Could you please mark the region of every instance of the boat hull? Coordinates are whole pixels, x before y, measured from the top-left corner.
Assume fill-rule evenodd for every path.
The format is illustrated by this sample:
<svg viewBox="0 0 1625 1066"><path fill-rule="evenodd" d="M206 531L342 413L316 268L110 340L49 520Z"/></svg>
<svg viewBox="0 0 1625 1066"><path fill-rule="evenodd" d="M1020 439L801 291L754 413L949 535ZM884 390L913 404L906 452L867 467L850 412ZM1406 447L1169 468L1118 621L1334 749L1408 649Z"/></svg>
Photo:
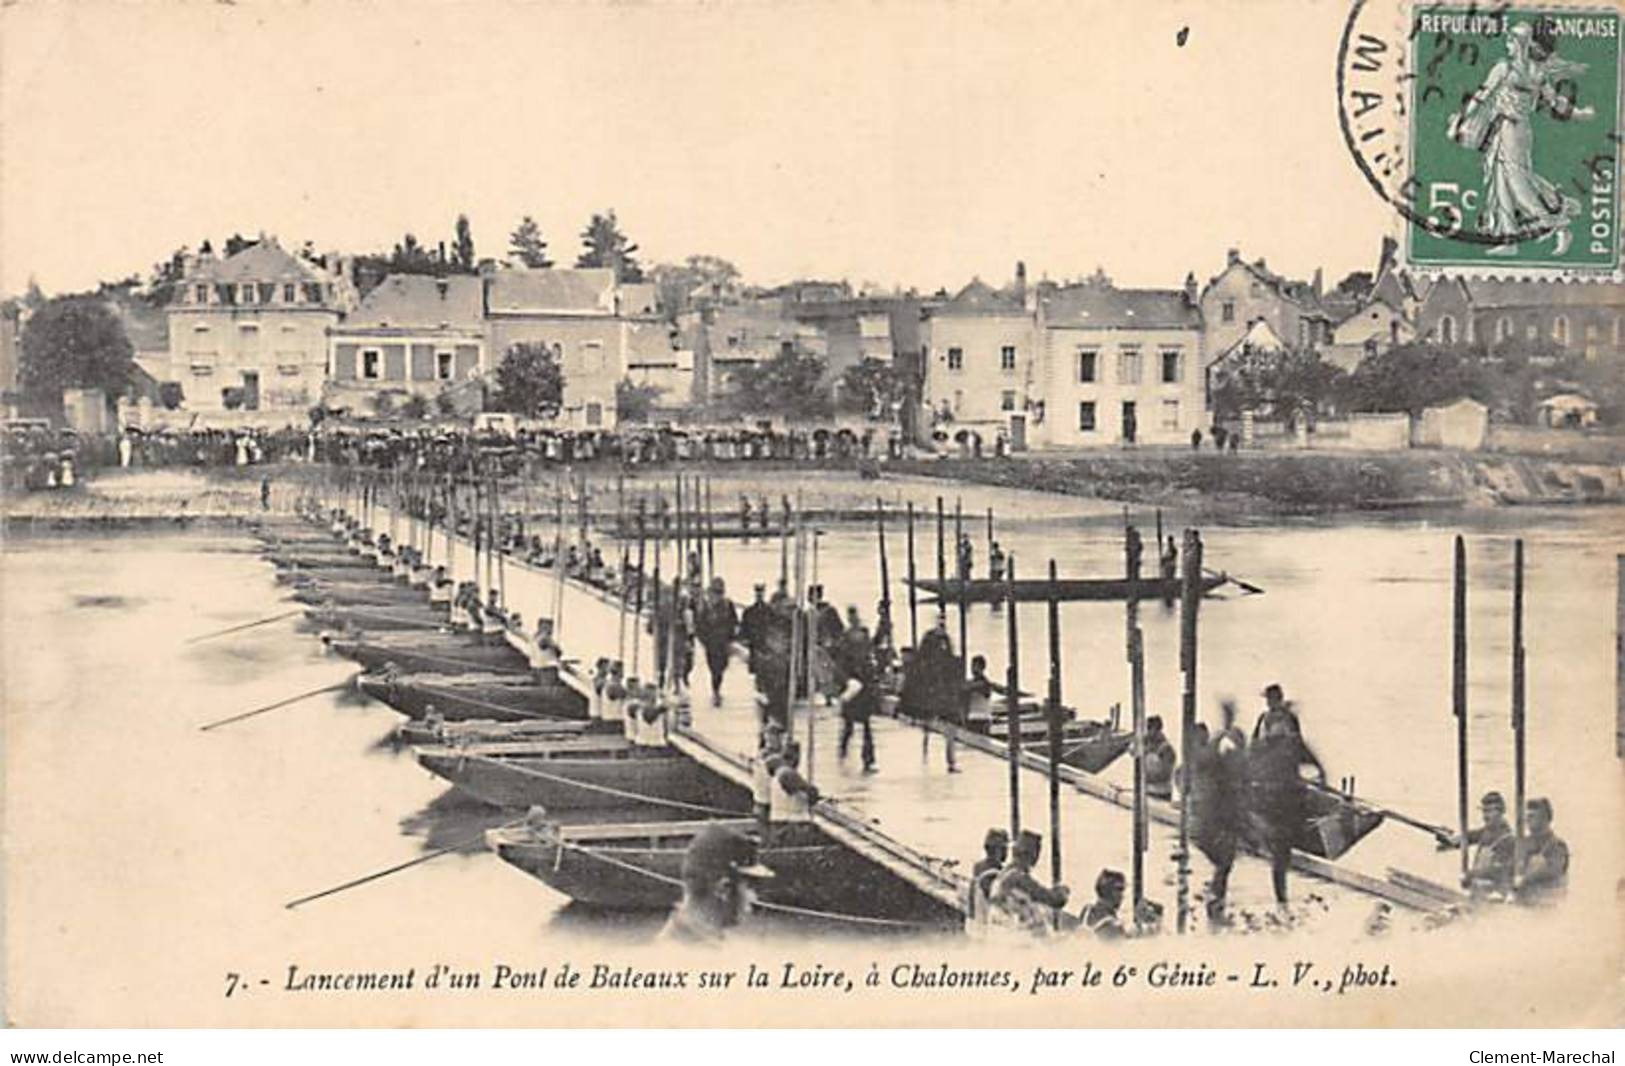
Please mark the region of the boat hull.
<svg viewBox="0 0 1625 1066"><path fill-rule="evenodd" d="M407 672L460 672L467 671L529 674L530 668L523 656L505 644L481 643L472 638L426 633L409 642L393 642L383 638L389 635L329 636L324 638L332 650L359 663L367 670L380 670L388 666ZM416 633L400 635L417 637Z"/></svg>
<svg viewBox="0 0 1625 1066"><path fill-rule="evenodd" d="M675 905L681 897L680 879L683 856L696 833L708 823L691 821L634 825L527 824L490 831L487 841L500 858L579 903L612 910L665 910ZM872 922L951 927L960 924L959 914L926 897L890 873L839 844L810 822L774 823L767 846L758 849L759 860L776 874L757 885L760 902ZM754 822L741 820L721 823L753 836L758 832Z"/></svg>
<svg viewBox="0 0 1625 1066"><path fill-rule="evenodd" d="M425 718L431 710L447 721L486 719L501 722L522 722L545 718L585 720L588 710L586 699L571 687L557 680L556 669L550 668L538 677L513 674L472 677L432 673L360 678L359 685L366 693L413 719Z"/></svg>
<svg viewBox="0 0 1625 1066"><path fill-rule="evenodd" d="M549 752L544 745L528 745L529 755L503 753L498 746L419 748L416 756L423 767L484 802L500 807L526 809L537 805L550 812L599 811L626 808L638 817L671 815L673 802L744 815L750 812L750 793L668 748L638 748L615 737L603 737L586 744L561 741Z"/></svg>
<svg viewBox="0 0 1625 1066"><path fill-rule="evenodd" d="M1016 602L1047 602L1052 594L1060 602L1127 601L1131 583L1124 579L1063 579L1052 583L1045 579L1019 579L1012 583L987 579L974 579L968 582L952 579L942 581L921 578L914 581L916 589L950 603L995 603L1007 601L1012 585ZM1179 579L1148 578L1138 583L1140 599L1176 599L1182 593ZM1202 593L1207 594L1230 580L1222 575L1207 575L1202 580Z"/></svg>

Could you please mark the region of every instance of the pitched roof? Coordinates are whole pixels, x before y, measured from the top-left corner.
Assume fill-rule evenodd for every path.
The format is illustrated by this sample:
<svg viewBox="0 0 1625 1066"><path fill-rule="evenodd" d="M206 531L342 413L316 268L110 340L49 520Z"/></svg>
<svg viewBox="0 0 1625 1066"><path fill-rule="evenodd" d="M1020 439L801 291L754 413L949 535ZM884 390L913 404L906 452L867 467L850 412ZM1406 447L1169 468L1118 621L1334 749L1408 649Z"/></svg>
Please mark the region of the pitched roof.
<svg viewBox="0 0 1625 1066"><path fill-rule="evenodd" d="M1238 267L1282 297L1295 304L1303 311L1311 314L1326 315L1327 311L1321 306L1321 297L1316 294L1313 283L1289 279L1268 269L1262 257L1253 262L1248 262L1236 256L1213 281L1234 267Z"/></svg>
<svg viewBox="0 0 1625 1066"><path fill-rule="evenodd" d="M496 270L490 276L488 307L492 313L522 313L613 314L614 272L607 268L528 269L509 268Z"/></svg>
<svg viewBox="0 0 1625 1066"><path fill-rule="evenodd" d="M1617 306L1625 304L1625 288L1617 285L1580 282L1505 281L1468 279L1462 281L1473 307L1487 309L1497 308Z"/></svg>
<svg viewBox="0 0 1625 1066"><path fill-rule="evenodd" d="M280 281L333 280L315 266L289 253L272 237L267 237L225 259L211 257L200 259L185 280L189 283L235 283Z"/></svg>
<svg viewBox="0 0 1625 1066"><path fill-rule="evenodd" d="M1046 325L1065 327L1140 329L1165 328L1192 329L1201 327L1200 311L1188 302L1183 290L1131 289L1087 285L1049 292L1043 297Z"/></svg>
<svg viewBox="0 0 1625 1066"><path fill-rule="evenodd" d="M385 329L457 327L480 328L483 322L483 278L466 275L455 275L439 278L427 275L394 274L389 276L369 293L358 308L345 321L343 329Z"/></svg>
<svg viewBox="0 0 1625 1066"><path fill-rule="evenodd" d="M1018 315L1026 313L1022 303L1011 294L995 290L979 278L975 278L951 299L931 312L933 316L976 315Z"/></svg>

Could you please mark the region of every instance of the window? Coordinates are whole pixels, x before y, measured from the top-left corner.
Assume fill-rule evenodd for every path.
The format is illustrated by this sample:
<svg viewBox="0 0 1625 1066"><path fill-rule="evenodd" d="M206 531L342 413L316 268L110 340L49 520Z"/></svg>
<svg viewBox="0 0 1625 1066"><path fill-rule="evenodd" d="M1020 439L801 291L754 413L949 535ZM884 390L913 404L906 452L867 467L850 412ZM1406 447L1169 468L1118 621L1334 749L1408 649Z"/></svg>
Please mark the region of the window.
<svg viewBox="0 0 1625 1066"><path fill-rule="evenodd" d="M1221 314L1222 322L1227 323L1233 323L1235 320L1235 302L1227 300L1223 302L1221 309Z"/></svg>
<svg viewBox="0 0 1625 1066"><path fill-rule="evenodd" d="M1439 340L1446 345L1455 343L1456 322L1452 316L1446 315L1439 320Z"/></svg>
<svg viewBox="0 0 1625 1066"><path fill-rule="evenodd" d="M320 284L314 283L303 283L302 288L305 301L309 303L320 303L322 300L322 292Z"/></svg>
<svg viewBox="0 0 1625 1066"><path fill-rule="evenodd" d="M1498 319L1496 327L1496 341L1504 341L1511 337L1513 329L1512 319L1504 316Z"/></svg>
<svg viewBox="0 0 1625 1066"><path fill-rule="evenodd" d="M453 376L454 360L454 352L447 350L436 351L436 376L438 380L447 381L451 380Z"/></svg>
<svg viewBox="0 0 1625 1066"><path fill-rule="evenodd" d="M1162 400L1161 409L1161 428L1165 430L1178 430L1180 426L1179 419L1179 400Z"/></svg>
<svg viewBox="0 0 1625 1066"><path fill-rule="evenodd" d="M1016 348L1013 346L1002 346L1000 354L1000 362L1001 370L1007 372L1013 372L1016 368Z"/></svg>
<svg viewBox="0 0 1625 1066"><path fill-rule="evenodd" d="M283 291L282 302L288 304L296 303L296 286L290 282L283 285Z"/></svg>
<svg viewBox="0 0 1625 1066"><path fill-rule="evenodd" d="M258 287L258 302L267 305L273 303L276 287L274 283L260 283Z"/></svg>
<svg viewBox="0 0 1625 1066"><path fill-rule="evenodd" d="M244 305L256 303L256 290L254 285L250 283L245 283L240 286L240 300Z"/></svg>
<svg viewBox="0 0 1625 1066"><path fill-rule="evenodd" d="M601 404L597 403L588 403L585 410L586 420L586 424L590 427L597 427L602 425L603 421L603 408Z"/></svg>
<svg viewBox="0 0 1625 1066"><path fill-rule="evenodd" d="M1079 405L1079 430L1083 432L1093 432L1096 428L1096 405L1094 401L1082 401Z"/></svg>
<svg viewBox="0 0 1625 1066"><path fill-rule="evenodd" d="M207 334L209 331L209 326L202 322L198 322L192 327L195 334Z"/></svg>
<svg viewBox="0 0 1625 1066"><path fill-rule="evenodd" d="M208 303L208 299L209 287L205 284L200 284L195 286L195 290L194 294L196 303L203 304Z"/></svg>
<svg viewBox="0 0 1625 1066"><path fill-rule="evenodd" d="M1083 383L1094 383L1097 378L1097 365L1098 353L1093 350L1080 350L1078 354L1078 382Z"/></svg>
<svg viewBox="0 0 1625 1066"><path fill-rule="evenodd" d="M381 360L381 352L377 349L363 349L361 353L362 364L361 369L361 378L373 380L380 378Z"/></svg>
<svg viewBox="0 0 1625 1066"><path fill-rule="evenodd" d="M1001 411L1006 412L1012 412L1016 410L1016 390L1003 390L1001 394Z"/></svg>
<svg viewBox="0 0 1625 1066"><path fill-rule="evenodd" d="M1125 347L1119 350L1118 363L1118 374L1117 383L1123 385L1138 385L1141 380L1141 354L1139 348Z"/></svg>
<svg viewBox="0 0 1625 1066"><path fill-rule="evenodd" d="M951 371L959 371L963 369L963 352L962 348L956 347L949 347L946 354L947 368Z"/></svg>
<svg viewBox="0 0 1625 1066"><path fill-rule="evenodd" d="M190 366L190 371L194 377L203 377L212 375L214 369L212 363L204 362L193 362Z"/></svg>
<svg viewBox="0 0 1625 1066"><path fill-rule="evenodd" d="M1174 384L1182 381L1182 354L1178 349L1165 350L1160 353L1160 381L1165 384Z"/></svg>
<svg viewBox="0 0 1625 1066"><path fill-rule="evenodd" d="M301 372L301 367L299 363L282 362L277 365L278 373L284 376L298 376Z"/></svg>
<svg viewBox="0 0 1625 1066"><path fill-rule="evenodd" d="M1554 318L1552 326L1552 339L1559 344L1567 344L1569 339L1568 322L1565 316L1559 315Z"/></svg>
<svg viewBox="0 0 1625 1066"><path fill-rule="evenodd" d="M1308 347L1311 341L1310 326L1310 322L1305 319L1300 319L1298 323L1299 343L1301 347Z"/></svg>
<svg viewBox="0 0 1625 1066"><path fill-rule="evenodd" d="M257 342L259 335L259 325L256 323L239 323L239 330L242 340L246 342Z"/></svg>

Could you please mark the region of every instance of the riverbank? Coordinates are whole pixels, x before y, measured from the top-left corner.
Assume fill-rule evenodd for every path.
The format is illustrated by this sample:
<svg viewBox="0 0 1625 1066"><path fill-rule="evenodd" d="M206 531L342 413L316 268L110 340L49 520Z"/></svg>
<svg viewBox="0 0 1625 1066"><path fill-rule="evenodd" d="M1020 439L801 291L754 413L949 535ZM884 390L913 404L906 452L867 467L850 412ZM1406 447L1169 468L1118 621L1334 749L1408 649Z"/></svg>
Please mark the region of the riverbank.
<svg viewBox="0 0 1625 1066"><path fill-rule="evenodd" d="M1020 488L1175 509L1202 518L1221 518L1243 513L1318 514L1349 510L1374 511L1443 506L1476 507L1625 502L1625 466L1507 454L1421 450L1387 453L1277 452L1197 453L1163 450L1102 452L1059 456L1029 454L1017 458L912 460L887 464L887 471L1010 488Z"/></svg>

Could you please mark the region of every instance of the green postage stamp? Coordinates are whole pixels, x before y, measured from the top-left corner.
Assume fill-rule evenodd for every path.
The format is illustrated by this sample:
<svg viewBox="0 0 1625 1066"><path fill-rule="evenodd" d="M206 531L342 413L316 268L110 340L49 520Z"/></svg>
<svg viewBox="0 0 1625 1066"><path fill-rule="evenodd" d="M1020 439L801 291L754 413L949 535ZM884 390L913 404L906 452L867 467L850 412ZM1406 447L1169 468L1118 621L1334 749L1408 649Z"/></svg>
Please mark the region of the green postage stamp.
<svg viewBox="0 0 1625 1066"><path fill-rule="evenodd" d="M1415 4L1404 15L1401 30L1384 34L1368 3L1359 3L1347 29L1339 69L1339 95L1345 138L1368 179L1395 206L1403 220L1402 251L1408 265L1422 272L1620 279L1621 17L1619 9L1528 5Z"/></svg>

